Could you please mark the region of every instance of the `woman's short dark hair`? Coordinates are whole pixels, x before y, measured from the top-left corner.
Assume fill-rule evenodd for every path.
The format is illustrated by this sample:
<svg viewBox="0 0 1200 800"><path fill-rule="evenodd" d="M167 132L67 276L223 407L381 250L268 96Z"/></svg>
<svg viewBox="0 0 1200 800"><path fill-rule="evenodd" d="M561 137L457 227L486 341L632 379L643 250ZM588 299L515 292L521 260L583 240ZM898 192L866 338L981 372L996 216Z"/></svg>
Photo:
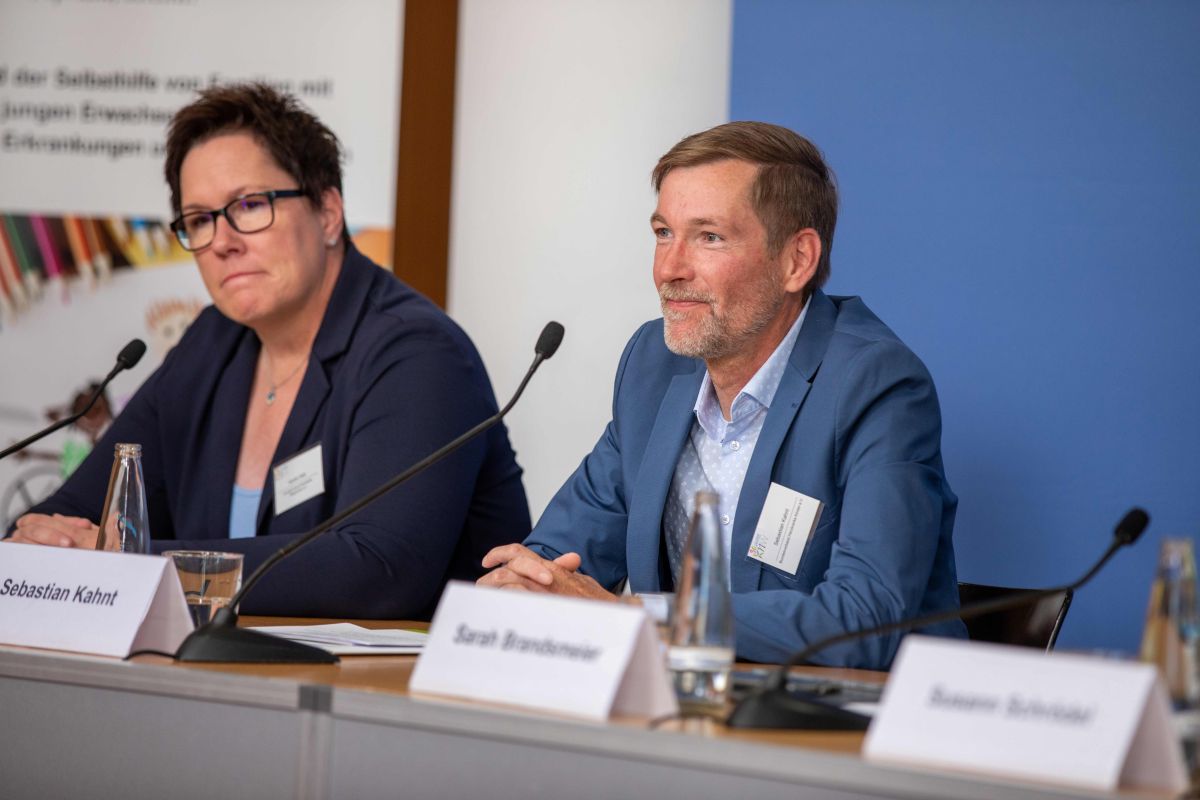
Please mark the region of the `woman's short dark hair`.
<svg viewBox="0 0 1200 800"><path fill-rule="evenodd" d="M177 112L170 123L166 143L165 176L170 188L172 208L175 214L181 213L180 175L183 161L192 148L216 136L240 132L249 133L268 151L277 164L297 181L298 187L315 206L321 206L323 192L331 188L342 191L341 161L342 155L340 143L335 134L293 97L262 83L248 83L217 86L200 92L197 99ZM348 232L343 224L343 237L348 239Z"/></svg>
<svg viewBox="0 0 1200 800"><path fill-rule="evenodd" d="M658 192L666 175L673 169L707 164L726 159L737 159L756 164L760 169L751 190L751 200L756 213L767 232L769 250L776 255L794 233L805 228L813 228L821 239L822 251L816 272L808 288L820 288L830 276L830 256L837 216L838 194L834 175L813 143L787 128L763 122L735 121L684 138L660 159L652 174L653 187Z"/></svg>

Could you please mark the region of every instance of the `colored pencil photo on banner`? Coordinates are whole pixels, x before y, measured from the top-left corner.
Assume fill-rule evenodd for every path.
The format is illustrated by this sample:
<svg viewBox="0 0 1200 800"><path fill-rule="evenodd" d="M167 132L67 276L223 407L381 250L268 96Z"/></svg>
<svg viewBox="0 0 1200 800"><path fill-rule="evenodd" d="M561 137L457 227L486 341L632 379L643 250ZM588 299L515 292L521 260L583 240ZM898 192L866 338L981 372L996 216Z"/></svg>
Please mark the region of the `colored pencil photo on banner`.
<svg viewBox="0 0 1200 800"><path fill-rule="evenodd" d="M44 289L51 282L58 288L52 294L64 303L70 302L72 292L89 290L111 277L113 270L152 268L190 262L190 257L180 246L164 221L144 218L89 218L73 215L57 216L0 213L0 320L16 315L48 296Z"/></svg>

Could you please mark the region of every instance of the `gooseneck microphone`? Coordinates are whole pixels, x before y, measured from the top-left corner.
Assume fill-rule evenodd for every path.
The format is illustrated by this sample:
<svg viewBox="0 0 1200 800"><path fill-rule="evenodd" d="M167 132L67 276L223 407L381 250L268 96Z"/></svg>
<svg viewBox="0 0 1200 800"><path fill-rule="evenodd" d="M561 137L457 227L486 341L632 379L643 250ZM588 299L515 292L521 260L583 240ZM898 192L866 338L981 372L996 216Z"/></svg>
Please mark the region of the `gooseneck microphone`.
<svg viewBox="0 0 1200 800"><path fill-rule="evenodd" d="M846 730L864 730L869 722L869 718L817 699L788 691L786 685L788 673L791 667L803 664L813 655L831 646L874 636L926 626L955 619L967 619L1024 605L1045 597L1078 589L1090 581L1120 548L1133 544L1149 524L1148 512L1136 507L1126 513L1115 528L1113 539L1107 550L1088 572L1072 583L1051 588L1022 591L1003 597L859 630L846 632L822 639L797 652L772 675L763 687L744 699L734 709L726 722L730 727L747 728Z"/></svg>
<svg viewBox="0 0 1200 800"><path fill-rule="evenodd" d="M82 410L74 414L59 420L46 428L0 452L0 459L21 451L31 444L85 416L91 409L109 383L121 372L135 366L143 356L147 348L143 341L135 338L126 344L117 357L115 366L93 392Z"/></svg>
<svg viewBox="0 0 1200 800"><path fill-rule="evenodd" d="M496 413L386 482L356 502L272 554L250 576L226 606L219 610L209 623L197 629L184 640L175 655L178 661L205 662L282 663L336 663L338 658L324 650L237 626L239 604L248 591L278 562L328 531L398 486L432 466L499 422L512 409L541 363L553 356L561 343L564 333L563 325L552 321L545 325L536 343L534 359L509 402Z"/></svg>

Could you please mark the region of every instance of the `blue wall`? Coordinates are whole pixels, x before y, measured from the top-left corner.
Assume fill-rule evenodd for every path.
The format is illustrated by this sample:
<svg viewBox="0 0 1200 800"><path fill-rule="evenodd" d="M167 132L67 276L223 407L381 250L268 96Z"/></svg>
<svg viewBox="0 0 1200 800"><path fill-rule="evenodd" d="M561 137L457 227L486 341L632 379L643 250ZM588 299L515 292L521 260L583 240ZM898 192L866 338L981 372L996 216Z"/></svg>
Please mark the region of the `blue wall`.
<svg viewBox="0 0 1200 800"><path fill-rule="evenodd" d="M1200 533L1200 49L1200 2L915 2L873 1L770 2L735 0L731 119L764 119L792 127L820 145L839 177L843 201L828 292L861 295L927 363L938 384L944 416L944 453L951 482L961 499L955 538L961 580L1040 586L1075 579L1108 544L1112 527L1129 506L1140 503L1153 515L1147 535L1078 596L1059 646L1132 650L1138 645L1159 538Z"/></svg>

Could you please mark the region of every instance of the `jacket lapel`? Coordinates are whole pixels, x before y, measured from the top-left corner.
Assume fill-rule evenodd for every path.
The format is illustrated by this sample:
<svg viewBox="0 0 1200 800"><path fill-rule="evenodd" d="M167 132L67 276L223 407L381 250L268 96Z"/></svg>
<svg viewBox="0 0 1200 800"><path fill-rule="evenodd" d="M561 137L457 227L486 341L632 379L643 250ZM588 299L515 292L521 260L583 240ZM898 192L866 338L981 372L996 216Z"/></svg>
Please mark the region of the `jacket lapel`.
<svg viewBox="0 0 1200 800"><path fill-rule="evenodd" d="M758 587L763 564L747 555L773 475L774 466L784 441L790 431L820 366L832 335L836 318L836 308L826 295L818 290L810 300L810 305L777 391L769 409L753 453L739 498L731 546L731 589L735 592L755 591Z"/></svg>
<svg viewBox="0 0 1200 800"><path fill-rule="evenodd" d="M213 485L228 487L228 491L216 502L207 503L204 514L212 538L228 537L233 488L259 347L258 339L247 329L242 329L243 333L239 338L228 364L215 384L216 389L212 396L210 411L211 429L202 446L210 452L201 463L211 464L216 473L203 477Z"/></svg>
<svg viewBox="0 0 1200 800"><path fill-rule="evenodd" d="M363 312L376 267L363 256L350 244L311 352L310 361L272 460L272 469L267 476L257 516L257 532L264 533L270 516L274 514L274 481L273 468L306 447L318 443L312 440L312 432L331 391L331 373L336 363L347 349ZM327 491L332 489L329 475L324 477ZM328 461L322 453L323 468Z"/></svg>
<svg viewBox="0 0 1200 800"><path fill-rule="evenodd" d="M627 547L630 586L636 591L656 591L661 588L658 568L663 511L677 461L694 418L693 409L704 373L702 362L697 362L692 372L674 376L660 406L633 487L629 490L630 502Z"/></svg>

